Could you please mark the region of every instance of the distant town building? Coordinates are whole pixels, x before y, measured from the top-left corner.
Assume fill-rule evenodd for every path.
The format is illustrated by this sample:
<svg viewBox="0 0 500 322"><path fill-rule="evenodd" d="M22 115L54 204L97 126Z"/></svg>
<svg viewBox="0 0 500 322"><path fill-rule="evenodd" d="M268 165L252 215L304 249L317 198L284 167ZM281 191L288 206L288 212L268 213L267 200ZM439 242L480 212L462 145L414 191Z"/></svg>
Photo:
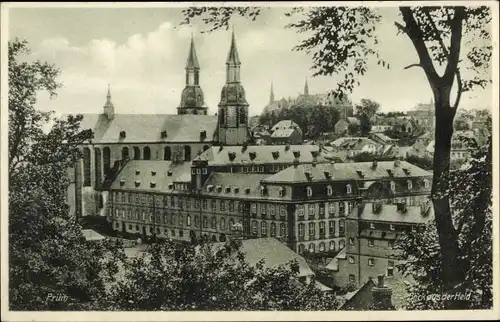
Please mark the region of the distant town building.
<svg viewBox="0 0 500 322"><path fill-rule="evenodd" d="M289 129L281 129L273 131L272 135L270 137L270 144L275 145L279 145L290 144L294 145L301 144L302 140L302 135L298 128L293 128Z"/></svg>
<svg viewBox="0 0 500 322"><path fill-rule="evenodd" d="M383 145L374 141L371 139L364 137L342 137L330 143L331 146L338 151L346 151L348 157L352 157L356 155L364 152L372 154L377 154L380 150Z"/></svg>
<svg viewBox="0 0 500 322"><path fill-rule="evenodd" d="M350 127L358 127L360 126L360 122L358 118L354 117L348 117L344 118L341 118L334 126L334 130L335 134L340 135L351 135L356 133L351 133Z"/></svg>

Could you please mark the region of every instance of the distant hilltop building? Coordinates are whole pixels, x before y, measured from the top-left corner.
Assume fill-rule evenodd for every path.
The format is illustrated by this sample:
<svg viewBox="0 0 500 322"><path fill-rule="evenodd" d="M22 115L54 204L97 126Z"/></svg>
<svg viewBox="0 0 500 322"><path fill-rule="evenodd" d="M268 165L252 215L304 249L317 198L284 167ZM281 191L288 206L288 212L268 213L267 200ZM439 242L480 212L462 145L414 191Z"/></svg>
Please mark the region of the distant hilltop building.
<svg viewBox="0 0 500 322"><path fill-rule="evenodd" d="M271 82L271 89L269 103L263 108L263 113L271 113L277 116L282 109L287 109L293 106L299 105L306 106L313 106L317 105L346 107L346 108L350 109L349 115L353 114L352 113L352 103L348 97L341 100L328 95L329 94L310 94L307 79L305 81L303 93L294 98L290 97L286 98L282 98L278 100L275 99L274 88L273 84Z"/></svg>

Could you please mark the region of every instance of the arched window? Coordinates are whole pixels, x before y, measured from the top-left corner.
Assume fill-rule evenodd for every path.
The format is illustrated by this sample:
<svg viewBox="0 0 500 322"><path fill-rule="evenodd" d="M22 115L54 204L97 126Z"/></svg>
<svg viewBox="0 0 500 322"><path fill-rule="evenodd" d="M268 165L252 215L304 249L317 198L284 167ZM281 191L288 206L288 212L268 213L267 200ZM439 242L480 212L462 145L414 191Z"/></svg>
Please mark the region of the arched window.
<svg viewBox="0 0 500 322"><path fill-rule="evenodd" d="M257 235L258 231L257 232L258 228L258 224L257 221L253 221L252 224L252 235Z"/></svg>
<svg viewBox="0 0 500 322"><path fill-rule="evenodd" d="M205 151L209 149L209 146L208 145L204 145L203 147L203 151Z"/></svg>
<svg viewBox="0 0 500 322"><path fill-rule="evenodd" d="M224 231L226 229L225 225L226 227L226 223L224 218L221 218L220 223L220 230Z"/></svg>
<svg viewBox="0 0 500 322"><path fill-rule="evenodd" d="M335 251L335 246L336 248L335 243L335 242L333 239L331 242L330 240L329 247L330 251Z"/></svg>
<svg viewBox="0 0 500 322"><path fill-rule="evenodd" d="M222 242L226 242L226 235L222 233L219 237L219 241Z"/></svg>
<svg viewBox="0 0 500 322"><path fill-rule="evenodd" d="M134 155L134 160L140 160L141 158L141 151L139 147L135 146L133 147Z"/></svg>
<svg viewBox="0 0 500 322"><path fill-rule="evenodd" d="M349 183L347 186L346 184L346 192L347 194L351 194L352 192L352 187Z"/></svg>
<svg viewBox="0 0 500 322"><path fill-rule="evenodd" d="M267 234L267 223L263 221L261 223L261 235L266 236Z"/></svg>
<svg viewBox="0 0 500 322"><path fill-rule="evenodd" d="M325 246L324 242L321 242L319 245L319 251L322 252L325 250Z"/></svg>
<svg viewBox="0 0 500 322"><path fill-rule="evenodd" d="M203 228L208 228L208 219L205 215L203 218Z"/></svg>
<svg viewBox="0 0 500 322"><path fill-rule="evenodd" d="M186 161L190 161L191 159L191 147L187 145L185 145L184 148L184 160Z"/></svg>
<svg viewBox="0 0 500 322"><path fill-rule="evenodd" d="M308 198L309 197L313 196L312 195L312 188L311 187L307 187L306 190Z"/></svg>
<svg viewBox="0 0 500 322"><path fill-rule="evenodd" d="M430 184L429 185L429 180L425 179L424 180L424 186L427 190L428 189Z"/></svg>
<svg viewBox="0 0 500 322"><path fill-rule="evenodd" d="M305 247L303 244L299 244L298 250L299 254L300 254L304 253Z"/></svg>
<svg viewBox="0 0 500 322"><path fill-rule="evenodd" d="M330 196L333 194L333 190L331 186L329 186L331 185L327 186L327 195Z"/></svg>
<svg viewBox="0 0 500 322"><path fill-rule="evenodd" d="M212 220L211 228L214 229L216 229L217 222L216 217L213 217Z"/></svg>
<svg viewBox="0 0 500 322"><path fill-rule="evenodd" d="M109 170L111 165L111 156L110 149L109 147L105 147L103 150L103 166L104 172L106 175Z"/></svg>
<svg viewBox="0 0 500 322"><path fill-rule="evenodd" d="M144 146L143 152L143 156L144 160L150 160L151 158L151 151L149 147L147 145L145 148Z"/></svg>
<svg viewBox="0 0 500 322"><path fill-rule="evenodd" d="M95 148L94 150L95 158L94 166L95 170L95 182L96 186L99 186L100 185L102 181L102 177L101 173L102 173L101 169L101 165L102 159L101 151L99 148Z"/></svg>
<svg viewBox="0 0 500 322"><path fill-rule="evenodd" d="M89 148L84 148L83 151L83 173L84 175L83 186L91 186L91 152Z"/></svg>
<svg viewBox="0 0 500 322"><path fill-rule="evenodd" d="M341 239L343 240L340 240L339 244L339 248L340 250L344 248L345 248L345 240Z"/></svg>
<svg viewBox="0 0 500 322"><path fill-rule="evenodd" d="M271 227L270 230L271 230L270 233L272 237L276 236L276 224L273 222L270 227Z"/></svg>
<svg viewBox="0 0 500 322"><path fill-rule="evenodd" d="M164 149L164 160L170 161L172 156L171 155L171 148L168 146L167 145Z"/></svg>
<svg viewBox="0 0 500 322"><path fill-rule="evenodd" d="M313 243L309 244L309 251L310 253L314 253L315 251L315 245L316 244Z"/></svg>
<svg viewBox="0 0 500 322"><path fill-rule="evenodd" d="M122 160L125 160L129 158L129 148L127 147L123 147L122 150Z"/></svg>
<svg viewBox="0 0 500 322"><path fill-rule="evenodd" d="M219 124L221 125L225 125L225 112L224 108L221 108L219 111Z"/></svg>
<svg viewBox="0 0 500 322"><path fill-rule="evenodd" d="M410 180L407 181L407 186L408 190L411 190L412 188L412 181Z"/></svg>
<svg viewBox="0 0 500 322"><path fill-rule="evenodd" d="M391 181L390 184L390 190L393 192L395 192L396 188L395 182L393 181Z"/></svg>
<svg viewBox="0 0 500 322"><path fill-rule="evenodd" d="M217 238L216 235L212 235L212 242L217 242Z"/></svg>

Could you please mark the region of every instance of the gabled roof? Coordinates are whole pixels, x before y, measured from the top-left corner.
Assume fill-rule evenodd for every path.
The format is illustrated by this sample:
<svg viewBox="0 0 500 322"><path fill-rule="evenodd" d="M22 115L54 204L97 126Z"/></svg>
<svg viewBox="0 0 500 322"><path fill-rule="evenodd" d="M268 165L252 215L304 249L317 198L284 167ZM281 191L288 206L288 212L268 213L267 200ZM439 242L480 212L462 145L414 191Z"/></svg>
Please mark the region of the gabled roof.
<svg viewBox="0 0 500 322"><path fill-rule="evenodd" d="M354 179L361 180L357 171L363 171L364 173L362 180L374 180L384 178L389 178L388 169L392 170L392 174L391 178L403 178L426 177L431 176L430 173L420 168L405 161L400 161L400 165L396 166L394 161L379 161L375 169L372 162L333 163L320 163L313 166L312 164L300 164L296 167L292 166L265 179L264 182L300 183L324 181L325 182L350 180ZM310 180L306 175L307 171L313 176ZM331 177L326 177L325 172L330 171ZM411 174L407 175L404 169L409 169Z"/></svg>
<svg viewBox="0 0 500 322"><path fill-rule="evenodd" d="M372 209L372 203L359 204L360 210L360 220L373 221L378 221L395 223L416 224L424 224L428 222L434 218L434 214L432 205L429 210L426 216L422 215L420 206L406 206L407 212L403 213L397 210L397 205L392 205L384 204L381 209L379 213L374 213Z"/></svg>
<svg viewBox="0 0 500 322"><path fill-rule="evenodd" d="M287 138L291 136L296 130L297 129L278 129L273 132L271 136L273 138Z"/></svg>
<svg viewBox="0 0 500 322"><path fill-rule="evenodd" d="M269 176L269 174L241 173L226 173L212 172L209 177L205 182L200 192L203 196L213 196L231 198L251 199L260 198L265 198L260 195L261 180ZM217 191L216 187L221 186L221 192ZM230 188L230 192L226 192L225 188ZM207 188L210 186L212 187L211 191ZM248 188L248 192L244 190ZM237 191L234 190L238 187Z"/></svg>
<svg viewBox="0 0 500 322"><path fill-rule="evenodd" d="M274 131L278 130L279 129L287 129L296 128L300 128L294 121L290 120L282 120L274 125L271 130Z"/></svg>
<svg viewBox="0 0 500 322"><path fill-rule="evenodd" d="M111 186L111 190L128 190L158 192L170 191L169 184L176 182L186 182L188 177L191 175L191 163L187 162L175 164L170 161L165 161L161 160L157 161L147 160L130 160L119 173ZM151 187L151 182L154 182L154 187ZM138 181L140 185L136 186L136 181Z"/></svg>
<svg viewBox="0 0 500 322"><path fill-rule="evenodd" d="M242 245L240 249L245 256L246 261L252 266L256 265L259 261L263 259L265 268L275 268L281 265L288 265L292 260L296 260L299 265L299 277L315 275L303 257L293 251L285 245L274 238L269 237L267 238L262 238L243 240ZM224 243L216 243L213 247L221 247Z"/></svg>
<svg viewBox="0 0 500 322"><path fill-rule="evenodd" d="M341 150L361 150L364 146L369 145L373 145L378 148L382 145L368 138L364 137L343 137L329 143L331 144L331 145L336 147Z"/></svg>
<svg viewBox="0 0 500 322"><path fill-rule="evenodd" d="M106 115L102 114L83 114L83 119L81 123L81 129L91 129L94 133L93 143L139 143L174 142L213 142L217 124L217 117L210 115L179 115L157 114L115 114L113 119L108 119ZM206 131L206 138L202 141L200 131ZM162 138L161 134L162 130L167 132L166 138ZM120 136L121 131L125 131L125 138Z"/></svg>

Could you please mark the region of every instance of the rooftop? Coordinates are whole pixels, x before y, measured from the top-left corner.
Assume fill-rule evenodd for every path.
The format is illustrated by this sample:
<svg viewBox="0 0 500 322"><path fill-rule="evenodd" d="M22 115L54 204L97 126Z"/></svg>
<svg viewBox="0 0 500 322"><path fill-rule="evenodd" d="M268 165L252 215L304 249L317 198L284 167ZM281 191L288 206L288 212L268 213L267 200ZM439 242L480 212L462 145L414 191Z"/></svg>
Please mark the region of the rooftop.
<svg viewBox="0 0 500 322"><path fill-rule="evenodd" d="M266 198L260 196L260 185L261 180L269 176L269 174L237 173L224 173L212 172L202 188L200 192L204 195L208 195L244 198Z"/></svg>
<svg viewBox="0 0 500 322"><path fill-rule="evenodd" d="M337 147L338 149L359 150L363 148L364 146L369 145L375 145L373 146L378 147L382 146L378 143L368 138L364 137L342 137L330 143L333 146Z"/></svg>
<svg viewBox="0 0 500 322"><path fill-rule="evenodd" d="M217 125L217 116L207 115L180 115L158 114L115 114L113 119L108 119L106 115L102 114L83 114L83 119L81 123L81 129L91 129L94 133L93 143L143 143L166 142L212 142ZM201 131L205 131L206 138L202 138Z"/></svg>
<svg viewBox="0 0 500 322"><path fill-rule="evenodd" d="M170 161L142 160L130 160L124 167L113 182L111 186L111 190L132 190L157 192L161 192L171 190L170 184L177 182L186 182L188 175L190 179L191 164L190 162L178 163L177 164Z"/></svg>
<svg viewBox="0 0 500 322"><path fill-rule="evenodd" d="M401 161L397 167L395 161L379 161L375 168L373 162L334 163L304 164L290 167L265 179L264 182L277 182L289 183L293 182L298 183L302 182L335 181L350 180L354 179L363 180L373 180L390 177L392 178L423 177L432 176L429 172L409 163L405 161ZM364 173L362 178L359 173ZM389 169L392 175L389 175Z"/></svg>
<svg viewBox="0 0 500 322"><path fill-rule="evenodd" d="M287 138L291 136L296 130L294 129L278 129L273 132L271 136L273 138Z"/></svg>
<svg viewBox="0 0 500 322"><path fill-rule="evenodd" d="M374 213L372 207L371 203L359 204L360 210L360 220L372 221L387 222L401 223L410 224L424 224L428 222L434 218L433 207L429 207L426 215L422 215L422 211L420 206L406 206L406 212L402 212L397 210L397 205L390 205L386 204L382 205L381 209L379 213Z"/></svg>

